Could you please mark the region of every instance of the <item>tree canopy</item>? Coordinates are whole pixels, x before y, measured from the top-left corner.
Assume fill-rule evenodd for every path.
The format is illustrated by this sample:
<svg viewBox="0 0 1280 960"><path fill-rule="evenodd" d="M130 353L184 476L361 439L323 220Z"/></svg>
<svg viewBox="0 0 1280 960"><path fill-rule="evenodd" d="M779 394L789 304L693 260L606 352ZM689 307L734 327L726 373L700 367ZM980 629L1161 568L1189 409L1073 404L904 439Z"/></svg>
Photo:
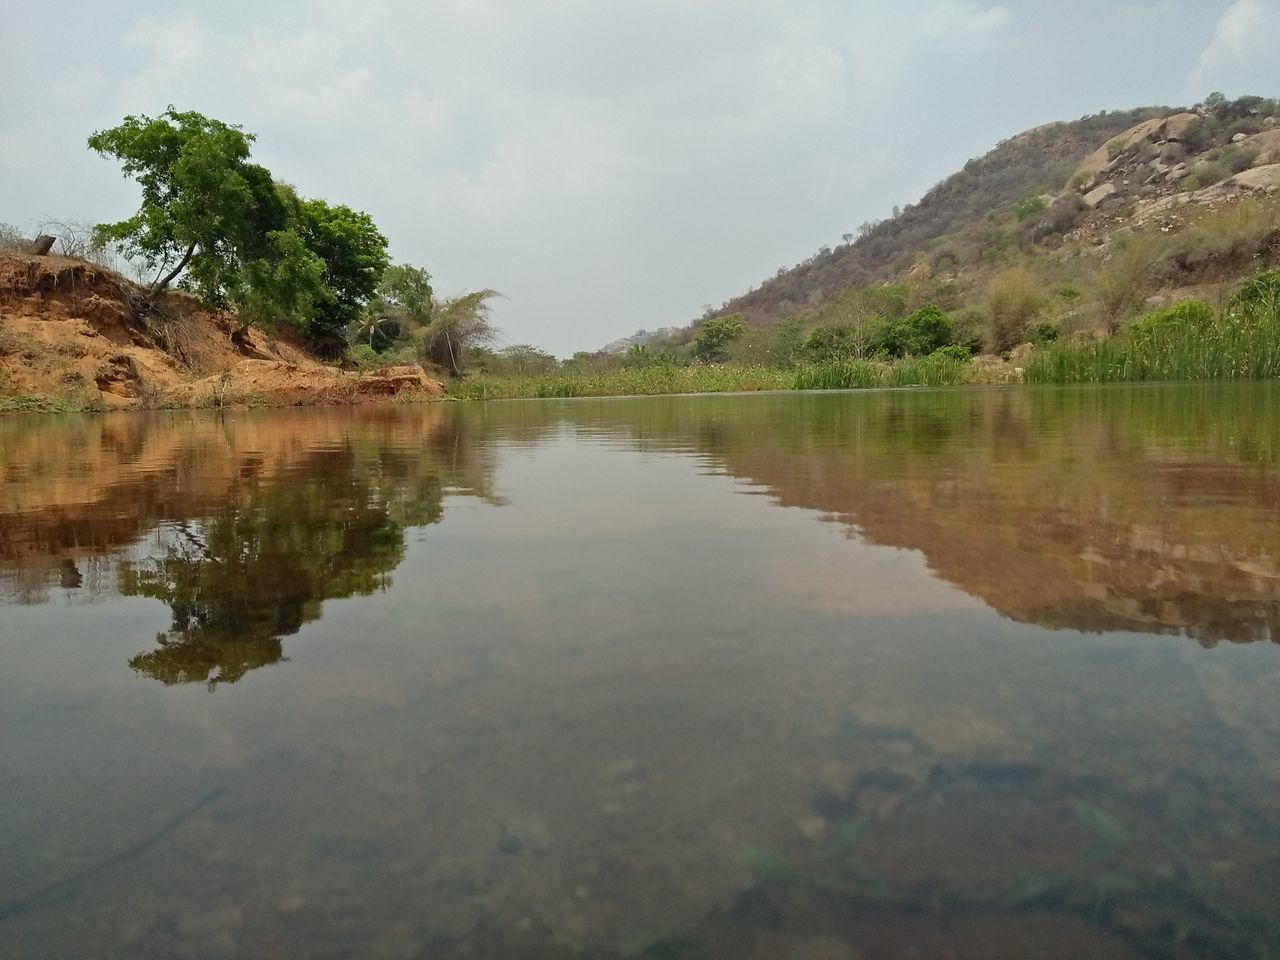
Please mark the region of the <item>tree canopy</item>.
<svg viewBox="0 0 1280 960"><path fill-rule="evenodd" d="M250 160L254 134L193 111L179 112L171 106L158 117L128 116L116 127L94 133L87 143L102 156L118 158L125 174L140 183L143 197L138 212L126 220L97 226L97 239L116 244L124 254L156 272L148 293L151 303L174 282L194 292L211 308L235 307L242 322L289 322L317 337L337 333L353 321L374 294L388 264L387 241L367 214L321 200L299 198L291 187L275 182L268 169Z"/></svg>

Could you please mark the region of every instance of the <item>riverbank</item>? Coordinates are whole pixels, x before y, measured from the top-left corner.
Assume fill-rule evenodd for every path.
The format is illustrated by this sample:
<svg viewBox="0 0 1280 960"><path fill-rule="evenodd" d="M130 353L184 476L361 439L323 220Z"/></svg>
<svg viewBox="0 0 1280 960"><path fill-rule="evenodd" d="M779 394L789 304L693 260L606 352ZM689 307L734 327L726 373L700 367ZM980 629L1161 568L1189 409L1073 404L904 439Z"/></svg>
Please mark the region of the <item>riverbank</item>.
<svg viewBox="0 0 1280 960"><path fill-rule="evenodd" d="M445 387L417 366L393 366L364 374L319 361L296 334L241 327L232 314L210 311L184 293L169 293L154 304L143 304L143 289L118 274L87 261L53 256L2 254L0 258L0 412L69 412L118 409L352 404L442 396Z"/></svg>

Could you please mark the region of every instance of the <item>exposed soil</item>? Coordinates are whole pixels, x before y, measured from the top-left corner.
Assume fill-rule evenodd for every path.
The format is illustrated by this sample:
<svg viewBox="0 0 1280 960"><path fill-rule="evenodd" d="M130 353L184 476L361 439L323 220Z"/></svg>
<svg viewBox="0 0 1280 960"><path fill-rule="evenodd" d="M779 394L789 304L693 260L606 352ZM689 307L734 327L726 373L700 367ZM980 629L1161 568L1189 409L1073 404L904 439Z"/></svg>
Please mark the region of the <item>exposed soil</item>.
<svg viewBox="0 0 1280 960"><path fill-rule="evenodd" d="M209 311L193 298L177 291L166 295L154 310L141 309L143 289L115 273L89 262L53 256L0 254L0 395L40 394L50 396L75 395L88 402L97 399L110 408L181 406L269 405L276 406L385 401L403 395L442 395L443 386L416 367L396 367L360 376L320 362L291 331L271 335L257 329L240 329L234 315Z"/></svg>

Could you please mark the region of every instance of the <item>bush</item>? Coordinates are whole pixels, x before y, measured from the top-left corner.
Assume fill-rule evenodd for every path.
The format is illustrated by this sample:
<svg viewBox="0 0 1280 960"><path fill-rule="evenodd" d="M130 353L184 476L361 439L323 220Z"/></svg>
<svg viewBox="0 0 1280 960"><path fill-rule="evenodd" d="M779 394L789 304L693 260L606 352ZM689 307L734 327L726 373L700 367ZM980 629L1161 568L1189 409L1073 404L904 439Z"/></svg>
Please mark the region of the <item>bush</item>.
<svg viewBox="0 0 1280 960"><path fill-rule="evenodd" d="M1122 319L1139 307L1143 303L1145 291L1156 265L1165 253L1159 240L1151 234L1141 233L1126 237L1117 238L1115 252L1110 262L1094 276L1094 292L1103 312L1108 333L1115 333Z"/></svg>
<svg viewBox="0 0 1280 960"><path fill-rule="evenodd" d="M952 342L953 332L951 322L943 311L935 304L927 304L900 321L902 331L901 340L905 354L915 356L925 356Z"/></svg>
<svg viewBox="0 0 1280 960"><path fill-rule="evenodd" d="M1245 199L1207 213L1181 233L1169 239L1169 255L1184 271L1193 272L1208 264L1241 266L1254 257L1265 252L1280 235L1280 205L1274 199Z"/></svg>
<svg viewBox="0 0 1280 960"><path fill-rule="evenodd" d="M1233 316L1245 315L1275 322L1280 321L1280 271L1268 271L1259 274L1245 283L1233 296L1229 305L1228 312Z"/></svg>
<svg viewBox="0 0 1280 960"><path fill-rule="evenodd" d="M933 360L943 360L959 362L966 362L973 356L967 347L957 344L950 344L945 346L940 347L929 355L928 359Z"/></svg>
<svg viewBox="0 0 1280 960"><path fill-rule="evenodd" d="M979 353L983 350L986 332L989 326L989 318L980 307L966 307L954 312L950 316L952 328L952 343L963 348L971 355Z"/></svg>
<svg viewBox="0 0 1280 960"><path fill-rule="evenodd" d="M1172 331L1192 328L1203 331L1215 321L1215 310L1208 304L1199 300L1186 300L1163 309L1150 312L1132 321L1125 329L1125 334L1132 339L1150 338L1165 335Z"/></svg>
<svg viewBox="0 0 1280 960"><path fill-rule="evenodd" d="M698 326L693 351L694 357L706 363L722 362L728 358L728 345L745 334L745 325L740 315L735 313L706 319Z"/></svg>
<svg viewBox="0 0 1280 960"><path fill-rule="evenodd" d="M1057 324L1046 320L1040 320L1032 324L1028 332L1028 340L1038 346L1045 346L1057 340L1061 332Z"/></svg>
<svg viewBox="0 0 1280 960"><path fill-rule="evenodd" d="M346 355L348 361L352 363L362 372L376 369L387 364L384 359L367 343L359 343L348 348Z"/></svg>
<svg viewBox="0 0 1280 960"><path fill-rule="evenodd" d="M1184 180L1184 186L1189 190L1199 189L1217 184L1233 174L1226 159L1204 160L1192 167L1191 172Z"/></svg>
<svg viewBox="0 0 1280 960"><path fill-rule="evenodd" d="M1041 212L1045 209L1046 205L1042 197L1035 195L1022 198L1015 203L1014 210L1018 220L1022 221Z"/></svg>
<svg viewBox="0 0 1280 960"><path fill-rule="evenodd" d="M990 278L987 289L987 304L990 316L989 343L992 352L1002 353L1023 342L1028 325L1039 315L1044 305L1044 298L1040 282L1028 269L1018 267L1003 271Z"/></svg>

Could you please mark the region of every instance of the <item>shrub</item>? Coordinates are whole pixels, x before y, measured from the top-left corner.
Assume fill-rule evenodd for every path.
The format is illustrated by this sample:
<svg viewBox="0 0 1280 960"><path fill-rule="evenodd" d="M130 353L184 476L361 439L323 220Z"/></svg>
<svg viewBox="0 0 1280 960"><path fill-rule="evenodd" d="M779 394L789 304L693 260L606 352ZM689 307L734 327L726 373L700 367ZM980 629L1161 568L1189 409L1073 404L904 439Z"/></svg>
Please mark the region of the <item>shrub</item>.
<svg viewBox="0 0 1280 960"><path fill-rule="evenodd" d="M1280 234L1280 205L1274 199L1245 199L1207 213L1181 233L1169 239L1169 254L1184 270L1193 271L1208 263L1241 264L1266 251Z"/></svg>
<svg viewBox="0 0 1280 960"><path fill-rule="evenodd" d="M1184 181L1184 186L1189 190L1199 189L1217 184L1232 174L1231 170L1226 161L1221 159L1201 161L1195 165Z"/></svg>
<svg viewBox="0 0 1280 960"><path fill-rule="evenodd" d="M1040 320L1032 324L1028 332L1028 340L1038 346L1044 346L1058 340L1061 331L1057 324L1047 320Z"/></svg>
<svg viewBox="0 0 1280 960"><path fill-rule="evenodd" d="M1159 149L1159 159L1168 164L1175 164L1185 159L1187 155L1187 149L1182 143L1176 142L1168 142Z"/></svg>
<svg viewBox="0 0 1280 960"><path fill-rule="evenodd" d="M1046 204L1042 197L1035 195L1022 198L1015 203L1014 210L1018 220L1022 221L1045 210Z"/></svg>
<svg viewBox="0 0 1280 960"><path fill-rule="evenodd" d="M989 326L989 318L980 307L967 307L954 312L950 316L952 328L952 340L954 345L964 348L970 355L980 353L984 345L985 334Z"/></svg>
<svg viewBox="0 0 1280 960"><path fill-rule="evenodd" d="M925 356L952 342L953 332L951 322L943 311L934 304L927 304L900 321L902 332L901 337L904 351L907 355Z"/></svg>
<svg viewBox="0 0 1280 960"><path fill-rule="evenodd" d="M929 355L928 359L935 360L945 360L959 362L966 362L973 356L967 347L957 344L950 344L945 346L940 347Z"/></svg>
<svg viewBox="0 0 1280 960"><path fill-rule="evenodd" d="M1141 233L1126 237L1117 238L1115 252L1110 262L1098 271L1094 278L1094 293L1102 309L1108 333L1115 333L1122 319L1139 307L1143 301L1146 288L1154 269L1164 252L1159 241L1151 234Z"/></svg>
<svg viewBox="0 0 1280 960"><path fill-rule="evenodd" d="M1233 316L1248 315L1276 322L1280 320L1280 271L1268 271L1259 274L1248 281L1233 295L1227 311Z"/></svg>
<svg viewBox="0 0 1280 960"><path fill-rule="evenodd" d="M367 343L359 343L348 348L346 355L347 359L363 372L385 365L384 359Z"/></svg>
<svg viewBox="0 0 1280 960"><path fill-rule="evenodd" d="M1125 334L1132 339L1150 338L1165 335L1174 330L1180 331L1189 328L1203 331L1213 323L1215 318L1215 310L1208 304L1199 300L1186 300L1163 309L1150 312L1132 321L1125 329Z"/></svg>
<svg viewBox="0 0 1280 960"><path fill-rule="evenodd" d="M1225 163L1231 174L1240 173L1252 167L1260 155L1260 150L1255 147L1242 147L1238 145L1230 145L1223 153L1222 162Z"/></svg>
<svg viewBox="0 0 1280 960"><path fill-rule="evenodd" d="M1044 297L1039 280L1027 269L1018 267L1005 270L992 277L987 286L987 304L990 316L989 345L993 352L1002 353L1023 341L1028 324L1038 316L1044 305Z"/></svg>

